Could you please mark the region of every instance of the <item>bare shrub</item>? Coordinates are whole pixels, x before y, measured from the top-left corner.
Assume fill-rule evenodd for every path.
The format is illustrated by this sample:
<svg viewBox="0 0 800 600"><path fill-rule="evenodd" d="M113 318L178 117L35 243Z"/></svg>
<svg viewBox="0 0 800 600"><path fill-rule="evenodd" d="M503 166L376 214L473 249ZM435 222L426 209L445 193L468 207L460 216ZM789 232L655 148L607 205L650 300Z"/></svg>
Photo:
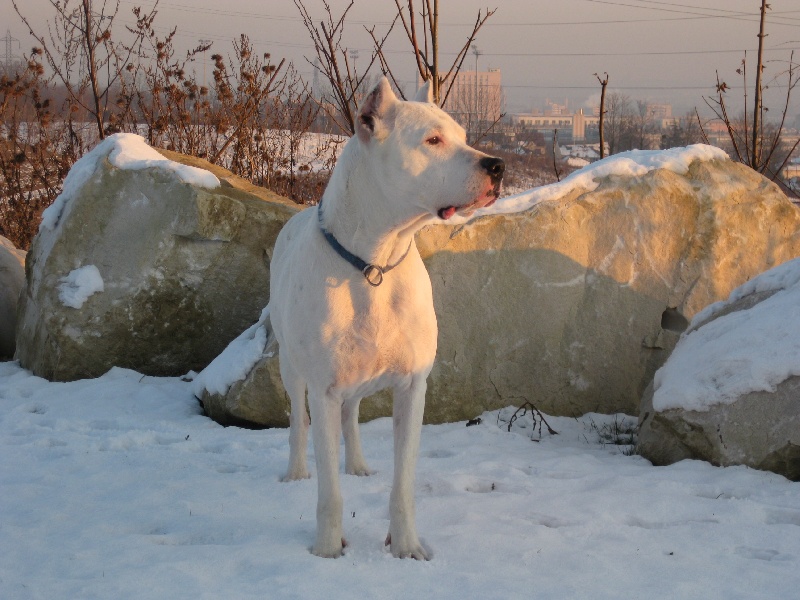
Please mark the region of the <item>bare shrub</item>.
<svg viewBox="0 0 800 600"><path fill-rule="evenodd" d="M123 129L142 132L149 144L204 158L208 157L210 149L220 144L220 133L216 126L208 89L200 85L189 73L189 65L199 54L209 49L210 45L202 44L191 50L182 58L176 58L173 42L177 31L173 28L165 37L159 38L153 27L153 15L142 14L138 8L133 10L137 20L136 28L138 42L137 55L140 59L130 69L130 75L124 81L132 81L129 104L127 95L119 104L132 107L124 113L127 122Z"/></svg>
<svg viewBox="0 0 800 600"><path fill-rule="evenodd" d="M3 125L0 131L0 234L12 241L17 247L27 250L37 230L42 210L51 204L60 192L63 180L82 148L72 121L73 111L59 117L50 96L53 90L44 78L44 69L39 59L43 52L39 49L33 49L21 70L0 77L0 121Z"/></svg>
<svg viewBox="0 0 800 600"><path fill-rule="evenodd" d="M213 81L208 87L198 82L191 64L211 47L202 43L179 58L174 48L175 28L163 36L156 33L154 8L149 13L134 7L135 24L127 27L127 40L117 36L113 28L117 5L108 10L105 3L78 0L72 3L52 0L55 18L48 22L48 36L33 34L44 46L33 51L19 72L3 74L0 84L0 116L3 120L0 141L0 233L22 248L28 248L38 228L41 212L57 198L70 166L100 139L111 133L126 131L143 134L150 145L204 158L256 183L302 203L316 203L322 194L342 143L340 136L309 133L321 110L295 69L281 60L274 64L269 54L256 55L248 37L243 35L233 42L233 55L214 54ZM45 64L53 75L45 77Z"/></svg>
<svg viewBox="0 0 800 600"><path fill-rule="evenodd" d="M280 96L273 97L266 127L260 134L265 142L261 152L262 163L265 167L256 182L297 202L307 204L317 202L321 196L337 157L340 144L344 142L344 138L323 133L311 134L310 129L316 121L321 109L319 103L313 98L309 85L299 77L293 65L288 66Z"/></svg>
<svg viewBox="0 0 800 600"><path fill-rule="evenodd" d="M126 44L113 36L114 25L119 9L119 2L83 0L48 0L54 11L53 21L48 21L47 36L37 34L14 0L13 7L41 48L43 58L53 74L52 78L63 86L67 93L68 110L72 112L85 111L96 126L98 139L103 139L107 133L106 115L111 110L112 90L120 84L128 65L135 57L136 41ZM149 15L150 21L154 18L157 5L157 0ZM144 31L128 29L139 37Z"/></svg>

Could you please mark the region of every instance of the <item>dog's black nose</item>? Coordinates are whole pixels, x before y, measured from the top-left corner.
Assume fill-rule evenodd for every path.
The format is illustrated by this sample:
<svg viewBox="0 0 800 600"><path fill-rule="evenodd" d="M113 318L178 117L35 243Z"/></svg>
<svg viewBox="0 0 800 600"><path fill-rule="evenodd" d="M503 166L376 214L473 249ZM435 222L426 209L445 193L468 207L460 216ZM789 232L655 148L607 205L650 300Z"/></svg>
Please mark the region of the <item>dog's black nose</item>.
<svg viewBox="0 0 800 600"><path fill-rule="evenodd" d="M503 159L496 157L485 157L479 161L479 165L487 171L492 181L496 183L502 179L504 173L505 167Z"/></svg>

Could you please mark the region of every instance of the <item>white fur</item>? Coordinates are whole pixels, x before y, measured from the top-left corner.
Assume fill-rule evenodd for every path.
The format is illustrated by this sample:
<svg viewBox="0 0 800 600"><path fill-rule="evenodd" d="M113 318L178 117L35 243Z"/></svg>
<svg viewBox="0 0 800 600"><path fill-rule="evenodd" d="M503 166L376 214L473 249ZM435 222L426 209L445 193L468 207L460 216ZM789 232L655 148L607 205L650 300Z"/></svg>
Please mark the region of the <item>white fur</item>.
<svg viewBox="0 0 800 600"><path fill-rule="evenodd" d="M371 474L361 450L358 426L359 403L363 397L385 388L394 389L394 480L390 498L389 542L393 556L427 559L429 555L420 543L415 529L414 476L421 431L427 378L436 356L437 330L430 280L413 240L414 233L426 224L438 220L437 210L452 205L465 215L493 200L493 186L486 171L477 163L487 156L467 146L463 129L430 101L430 86L423 86L415 102L398 101L385 77L365 100L359 112L356 135L347 142L319 206L295 215L279 234L271 264L270 319L279 344L281 377L291 400L290 461L286 480L308 478L306 451L309 420L305 405L307 389L318 478L317 533L312 553L334 558L342 554L342 502L338 474L340 434L345 434L345 473L359 475ZM323 237L318 220L320 209L325 228L348 250L373 265L394 265L409 248L406 258L384 276L382 285L373 288L360 272L338 255Z"/></svg>

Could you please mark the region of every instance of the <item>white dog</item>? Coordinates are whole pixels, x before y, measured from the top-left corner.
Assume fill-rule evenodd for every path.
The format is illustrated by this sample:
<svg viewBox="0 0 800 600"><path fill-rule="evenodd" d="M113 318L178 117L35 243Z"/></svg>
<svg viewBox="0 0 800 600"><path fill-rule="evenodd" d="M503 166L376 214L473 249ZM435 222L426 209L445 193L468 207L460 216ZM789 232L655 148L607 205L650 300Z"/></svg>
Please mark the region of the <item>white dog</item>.
<svg viewBox="0 0 800 600"><path fill-rule="evenodd" d="M363 397L390 386L394 393L394 479L390 499L389 546L394 557L429 558L416 533L413 487L423 416L427 377L433 365L437 343L437 327L430 280L414 242L414 235L423 225L490 205L497 198L504 168L502 159L490 157L465 145L465 131L431 101L429 84L424 85L414 102L399 101L384 77L366 98L357 115L356 135L347 142L319 206L294 215L279 234L271 264L270 320L279 344L280 373L291 400L290 459L286 481L307 478L306 450L309 419L305 409L307 389L318 478L317 533L312 553L325 557L339 557L345 544L342 534L343 506L338 477L340 433L344 433L346 474L370 475L361 449L358 426L359 403Z"/></svg>

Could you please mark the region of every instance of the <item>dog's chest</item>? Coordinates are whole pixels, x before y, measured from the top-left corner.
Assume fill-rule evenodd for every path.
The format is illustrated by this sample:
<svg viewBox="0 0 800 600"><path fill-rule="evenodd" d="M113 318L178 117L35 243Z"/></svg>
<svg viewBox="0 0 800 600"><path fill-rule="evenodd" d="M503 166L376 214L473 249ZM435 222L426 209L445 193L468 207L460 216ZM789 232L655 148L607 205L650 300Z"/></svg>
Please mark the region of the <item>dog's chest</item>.
<svg viewBox="0 0 800 600"><path fill-rule="evenodd" d="M330 298L331 318L323 325L322 340L334 359L334 371L343 386L361 385L364 381L393 375L404 376L430 368L435 357L437 336L437 328L428 279L422 289L391 284L368 290L341 289L332 291Z"/></svg>

